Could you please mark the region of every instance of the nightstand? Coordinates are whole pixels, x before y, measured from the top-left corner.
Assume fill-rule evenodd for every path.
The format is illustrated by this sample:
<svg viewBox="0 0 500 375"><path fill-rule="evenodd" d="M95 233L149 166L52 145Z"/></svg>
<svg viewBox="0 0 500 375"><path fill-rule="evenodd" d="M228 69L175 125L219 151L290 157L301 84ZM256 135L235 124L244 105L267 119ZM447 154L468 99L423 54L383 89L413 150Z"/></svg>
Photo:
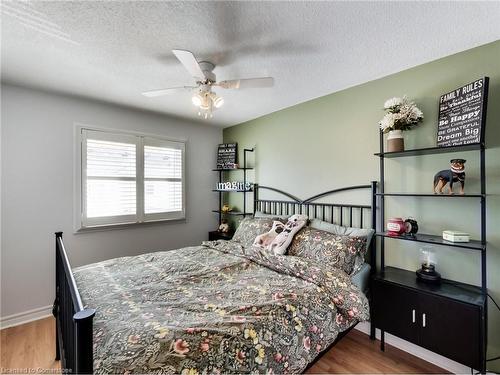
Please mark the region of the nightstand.
<svg viewBox="0 0 500 375"><path fill-rule="evenodd" d="M219 240L231 240L234 234L234 232L231 232L225 233L217 231L210 231L209 234L209 239L210 241Z"/></svg>
<svg viewBox="0 0 500 375"><path fill-rule="evenodd" d="M386 267L384 272L379 272L372 281L372 321L375 327L449 358L472 368L485 372L486 318L486 296L482 293L480 288L466 284L444 280L438 285L421 283L416 280L415 272L400 269L392 267Z"/></svg>

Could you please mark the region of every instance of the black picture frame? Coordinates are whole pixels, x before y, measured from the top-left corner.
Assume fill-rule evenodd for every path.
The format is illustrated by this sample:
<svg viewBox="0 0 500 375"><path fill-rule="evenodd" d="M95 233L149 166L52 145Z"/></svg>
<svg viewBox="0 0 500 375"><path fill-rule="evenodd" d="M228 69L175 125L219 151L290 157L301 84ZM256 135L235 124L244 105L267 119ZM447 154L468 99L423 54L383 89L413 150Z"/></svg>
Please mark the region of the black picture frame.
<svg viewBox="0 0 500 375"><path fill-rule="evenodd" d="M437 138L436 142L438 147L449 147L470 144L484 144L489 82L489 77L485 76L440 96L439 102L438 121Z"/></svg>
<svg viewBox="0 0 500 375"><path fill-rule="evenodd" d="M217 157L217 169L234 169L237 161L237 143L226 143L222 144L219 144L218 148Z"/></svg>

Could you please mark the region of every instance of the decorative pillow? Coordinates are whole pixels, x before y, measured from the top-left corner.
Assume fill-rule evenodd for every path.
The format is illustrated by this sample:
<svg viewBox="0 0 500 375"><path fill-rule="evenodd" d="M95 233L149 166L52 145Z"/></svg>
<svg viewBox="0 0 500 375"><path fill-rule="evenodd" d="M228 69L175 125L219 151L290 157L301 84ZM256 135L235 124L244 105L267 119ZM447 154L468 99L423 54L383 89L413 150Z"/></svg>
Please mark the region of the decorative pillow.
<svg viewBox="0 0 500 375"><path fill-rule="evenodd" d="M246 247L252 245L256 237L267 232L272 228L274 220L271 218L253 218L247 217L242 220L237 229L232 239L233 240L239 242Z"/></svg>
<svg viewBox="0 0 500 375"><path fill-rule="evenodd" d="M254 245L262 247L272 251L276 255L284 255L294 236L307 222L308 218L306 215L301 215L297 214L290 217L284 226L280 221L274 221L273 226L269 232L258 236L255 238Z"/></svg>
<svg viewBox="0 0 500 375"><path fill-rule="evenodd" d="M366 237L355 237L335 234L319 230L310 227L306 227L297 233L288 251L288 255L297 256L311 259L320 262L329 266L339 268L343 270L348 274L352 273L355 265L356 257L366 251Z"/></svg>
<svg viewBox="0 0 500 375"><path fill-rule="evenodd" d="M274 221L272 227L270 231L263 234L257 236L254 241L253 244L255 246L267 249L278 235L280 233L285 229L285 224L284 224L280 221Z"/></svg>
<svg viewBox="0 0 500 375"><path fill-rule="evenodd" d="M366 248L363 254L359 254L356 258L353 273L357 272L361 268L363 263L365 263L365 256L368 251L371 241L373 235L375 231L372 229L365 229L361 228L349 227L342 226L324 221L317 219L313 219L310 223L310 227L312 228L321 230L335 234L344 235L355 237L366 237Z"/></svg>

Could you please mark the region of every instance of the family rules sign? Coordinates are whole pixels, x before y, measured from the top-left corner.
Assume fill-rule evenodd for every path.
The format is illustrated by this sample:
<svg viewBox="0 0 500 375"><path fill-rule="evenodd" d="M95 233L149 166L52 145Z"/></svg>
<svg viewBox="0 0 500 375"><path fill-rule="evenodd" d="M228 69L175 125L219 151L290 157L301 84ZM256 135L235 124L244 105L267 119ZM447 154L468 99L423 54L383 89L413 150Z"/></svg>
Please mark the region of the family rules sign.
<svg viewBox="0 0 500 375"><path fill-rule="evenodd" d="M484 77L477 80L441 96L439 102L438 130L437 137L437 146L444 147L479 143L483 143L488 91L488 77Z"/></svg>

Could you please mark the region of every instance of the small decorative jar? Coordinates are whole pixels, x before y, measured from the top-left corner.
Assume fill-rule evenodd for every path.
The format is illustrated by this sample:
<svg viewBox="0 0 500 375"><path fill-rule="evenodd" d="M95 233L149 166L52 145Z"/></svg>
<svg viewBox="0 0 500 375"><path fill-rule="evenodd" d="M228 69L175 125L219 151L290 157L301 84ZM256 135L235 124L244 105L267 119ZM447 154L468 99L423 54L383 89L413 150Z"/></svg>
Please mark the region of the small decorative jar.
<svg viewBox="0 0 500 375"><path fill-rule="evenodd" d="M396 237L401 235L406 232L405 231L405 224L402 218L390 218L387 222L386 227L387 231L387 235Z"/></svg>

